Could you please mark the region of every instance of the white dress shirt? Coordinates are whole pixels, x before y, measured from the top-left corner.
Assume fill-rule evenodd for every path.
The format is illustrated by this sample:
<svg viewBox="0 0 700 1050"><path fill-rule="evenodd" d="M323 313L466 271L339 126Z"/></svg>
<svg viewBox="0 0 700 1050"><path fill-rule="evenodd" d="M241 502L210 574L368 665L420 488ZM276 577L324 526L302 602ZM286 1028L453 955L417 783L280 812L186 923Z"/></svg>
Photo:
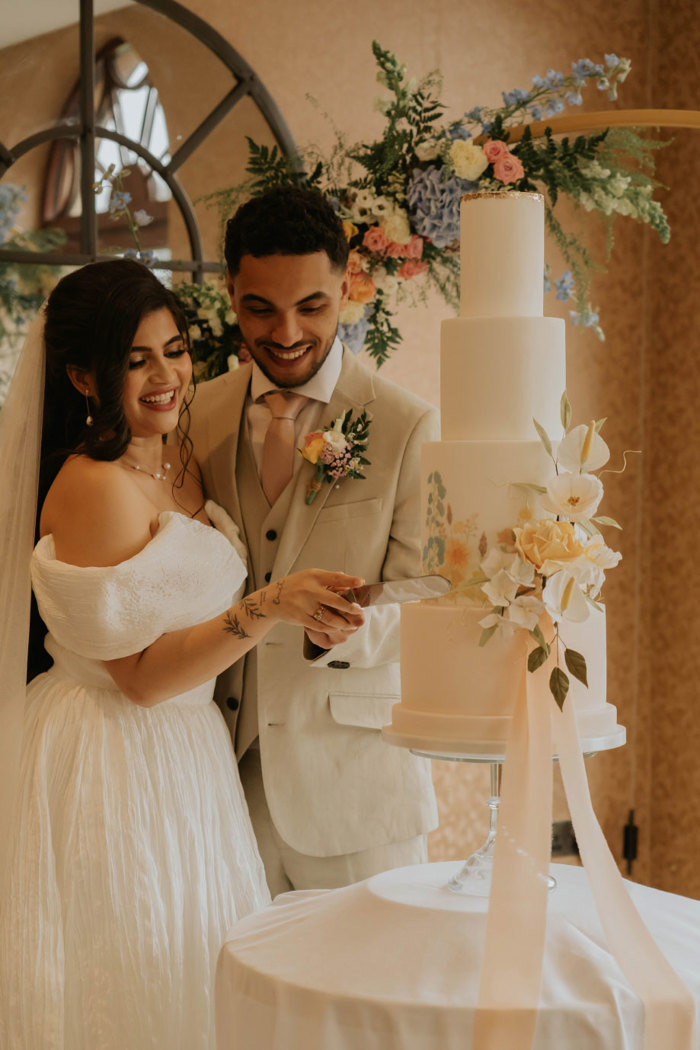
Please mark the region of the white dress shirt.
<svg viewBox="0 0 700 1050"><path fill-rule="evenodd" d="M330 425L333 421L322 417L323 410L330 400L340 375L343 349L340 340L337 335L328 354L320 368L310 380L300 386L286 389L309 398L308 404L303 407L295 421L295 435L296 447L300 447L306 435L316 429L320 423ZM267 378L257 364L253 362L250 390L246 402L246 418L253 453L259 476L261 471L262 453L266 433L272 416L263 396L268 392L282 389ZM295 454L294 473L301 467L302 457Z"/></svg>

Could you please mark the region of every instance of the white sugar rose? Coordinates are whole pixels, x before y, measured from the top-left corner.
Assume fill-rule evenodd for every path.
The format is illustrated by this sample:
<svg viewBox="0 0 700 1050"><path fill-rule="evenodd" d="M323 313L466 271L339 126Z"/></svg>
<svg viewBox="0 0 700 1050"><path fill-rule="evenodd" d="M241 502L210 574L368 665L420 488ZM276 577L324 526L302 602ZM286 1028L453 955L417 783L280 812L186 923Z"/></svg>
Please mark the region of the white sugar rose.
<svg viewBox="0 0 700 1050"><path fill-rule="evenodd" d="M488 161L482 148L470 140L458 139L452 145L448 153L456 175L468 181L477 181L488 165Z"/></svg>
<svg viewBox="0 0 700 1050"><path fill-rule="evenodd" d="M608 446L605 442L594 430L592 426L579 425L571 430L560 443L557 452L557 464L566 471L579 474L584 468L588 472L596 470L603 466L608 460L610 455Z"/></svg>
<svg viewBox="0 0 700 1050"><path fill-rule="evenodd" d="M591 518L596 511L603 496L603 485L597 477L591 474L563 473L551 479L547 486L547 492L542 498L542 506L553 513L573 522Z"/></svg>
<svg viewBox="0 0 700 1050"><path fill-rule="evenodd" d="M595 536L590 538L586 545L584 552L585 556L597 566L601 569L605 571L614 567L618 564L622 557L621 553L614 551L608 547L600 536Z"/></svg>

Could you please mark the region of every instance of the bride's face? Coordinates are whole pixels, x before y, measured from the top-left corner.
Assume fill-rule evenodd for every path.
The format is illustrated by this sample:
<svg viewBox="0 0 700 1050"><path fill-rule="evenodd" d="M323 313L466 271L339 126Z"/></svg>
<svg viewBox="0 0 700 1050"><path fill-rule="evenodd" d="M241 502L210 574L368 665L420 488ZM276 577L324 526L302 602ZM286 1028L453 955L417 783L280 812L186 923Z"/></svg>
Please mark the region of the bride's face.
<svg viewBox="0 0 700 1050"><path fill-rule="evenodd" d="M168 308L163 308L148 315L141 320L133 340L124 392L124 415L134 437L143 438L170 433L177 424L181 406L192 376L192 363L184 340Z"/></svg>

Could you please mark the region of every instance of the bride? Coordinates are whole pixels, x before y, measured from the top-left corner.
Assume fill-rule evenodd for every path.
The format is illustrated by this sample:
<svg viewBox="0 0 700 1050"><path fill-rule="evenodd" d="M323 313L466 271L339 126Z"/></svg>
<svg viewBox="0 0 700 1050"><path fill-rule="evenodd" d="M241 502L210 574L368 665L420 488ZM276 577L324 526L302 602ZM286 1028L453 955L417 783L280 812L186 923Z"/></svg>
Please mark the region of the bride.
<svg viewBox="0 0 700 1050"><path fill-rule="evenodd" d="M232 523L218 506L203 501L199 474L185 430L192 370L186 328L175 297L140 263L118 260L92 264L63 278L48 300L44 318L31 331L0 424L0 480L5 504L12 484L13 506L0 514L0 540L11 540L0 578L2 671L3 793L6 822L0 841L9 843L0 938L0 1045L17 1050L204 1050L213 1046L213 969L227 927L269 899L225 723L212 699L215 676L262 639L279 619L313 629L321 606L325 623L352 633L363 621L360 611L334 592L361 582L343 574L309 569L236 601L246 573ZM32 532L44 350L46 383L43 418L40 538L31 557L31 582L48 633L45 644L54 664L24 691L29 550ZM163 442L182 423L178 445ZM23 738L19 769L12 744Z"/></svg>

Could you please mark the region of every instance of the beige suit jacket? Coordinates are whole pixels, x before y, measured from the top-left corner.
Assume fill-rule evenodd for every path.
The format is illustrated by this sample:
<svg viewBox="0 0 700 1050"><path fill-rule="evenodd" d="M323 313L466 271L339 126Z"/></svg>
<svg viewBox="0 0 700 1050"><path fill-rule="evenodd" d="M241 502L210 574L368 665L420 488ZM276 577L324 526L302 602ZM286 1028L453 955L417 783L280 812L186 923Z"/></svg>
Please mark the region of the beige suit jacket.
<svg viewBox="0 0 700 1050"><path fill-rule="evenodd" d="M366 623L351 639L312 662L303 659L302 629L284 623L272 628L257 651L257 697L243 695L243 659L220 677L216 695L235 741L240 705L257 704L261 759L266 796L272 819L281 837L297 851L314 856L339 855L410 838L436 827L437 816L429 763L385 742L380 732L400 694L398 606L384 606L367 611ZM365 479L343 479L337 487L325 483L310 507L303 498L314 467L304 462L295 479L290 506L271 568L271 580L308 567L329 568L363 576L369 582L413 576L420 572L419 469L421 444L438 436L438 412L414 395L368 371L346 350L338 383L320 423L326 425L350 407L356 415L365 408L371 419ZM191 432L207 495L228 510L245 537L241 507L247 493L237 491L235 464L251 370L249 365L199 386L193 406ZM264 586L265 580L250 578L249 589Z"/></svg>

